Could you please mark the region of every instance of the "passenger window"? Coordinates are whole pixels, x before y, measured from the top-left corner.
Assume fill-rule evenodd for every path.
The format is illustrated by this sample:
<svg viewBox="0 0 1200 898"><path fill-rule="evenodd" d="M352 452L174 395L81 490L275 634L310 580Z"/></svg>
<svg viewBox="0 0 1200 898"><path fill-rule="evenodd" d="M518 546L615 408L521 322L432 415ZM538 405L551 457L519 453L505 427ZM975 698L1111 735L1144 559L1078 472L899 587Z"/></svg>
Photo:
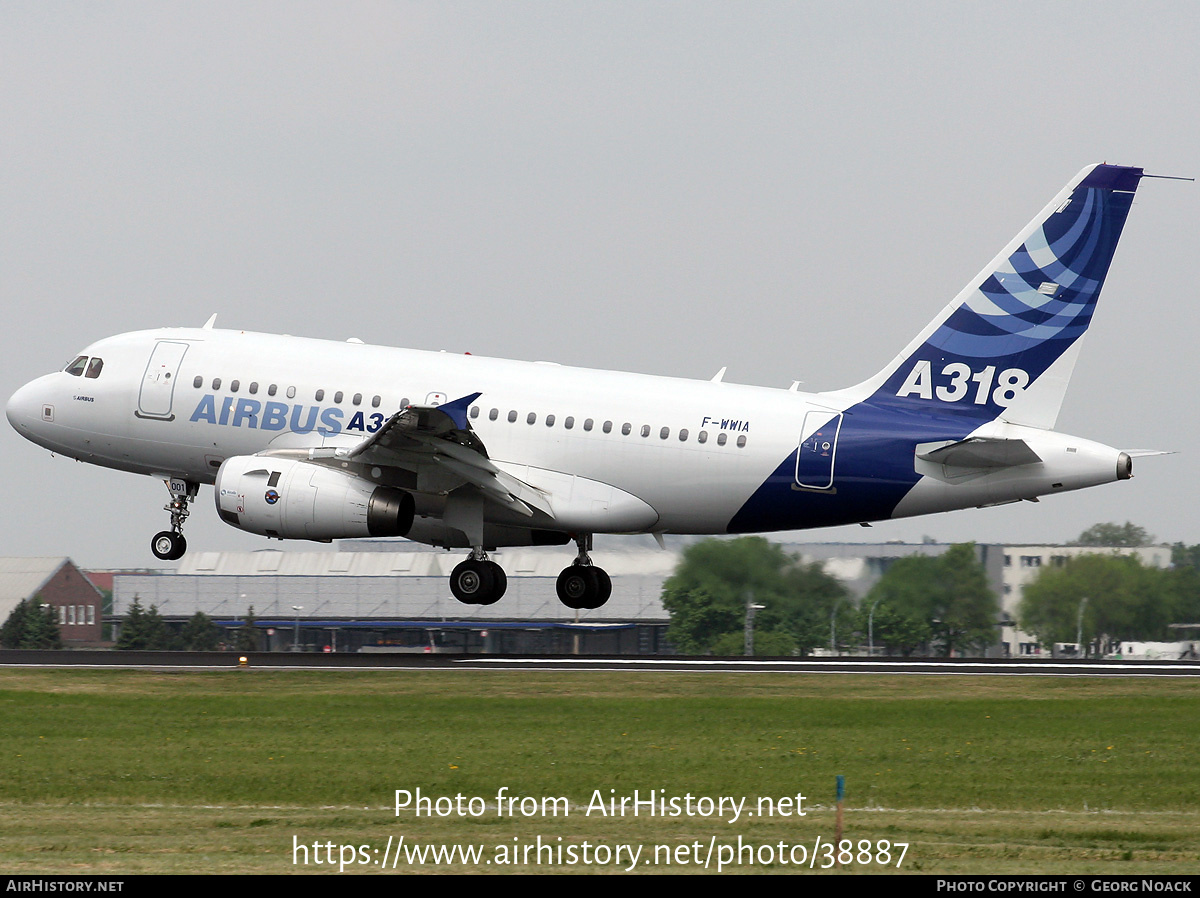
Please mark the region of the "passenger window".
<svg viewBox="0 0 1200 898"><path fill-rule="evenodd" d="M568 416L564 421L564 428L569 430L573 428L574 420L573 416Z"/></svg>
<svg viewBox="0 0 1200 898"><path fill-rule="evenodd" d="M90 378L97 378L100 374L103 367L103 361L99 358L95 357L90 360L85 373L85 377Z"/></svg>
<svg viewBox="0 0 1200 898"><path fill-rule="evenodd" d="M641 427L640 434L643 438L650 436L651 429L650 425L646 424Z"/></svg>
<svg viewBox="0 0 1200 898"><path fill-rule="evenodd" d="M552 427L555 422L555 415L551 414L546 417L545 423L547 427Z"/></svg>
<svg viewBox="0 0 1200 898"><path fill-rule="evenodd" d="M337 391L334 395L334 404L341 404L343 400L344 396L343 391Z"/></svg>
<svg viewBox="0 0 1200 898"><path fill-rule="evenodd" d="M683 442L687 440L689 432L686 428L680 430L678 437L681 442Z"/></svg>
<svg viewBox="0 0 1200 898"><path fill-rule="evenodd" d="M408 408L410 405L410 399L406 397L401 400L401 408Z"/></svg>
<svg viewBox="0 0 1200 898"><path fill-rule="evenodd" d="M194 379L193 384L194 388L202 388L203 382L203 376L197 375Z"/></svg>
<svg viewBox="0 0 1200 898"><path fill-rule="evenodd" d="M601 428L606 435L612 431L613 425L611 420L606 420Z"/></svg>
<svg viewBox="0 0 1200 898"><path fill-rule="evenodd" d="M81 376L85 369L88 358L87 356L77 356L64 370L68 373L74 376Z"/></svg>
<svg viewBox="0 0 1200 898"><path fill-rule="evenodd" d="M325 393L324 389L317 389L315 393L315 401L323 401Z"/></svg>
<svg viewBox="0 0 1200 898"><path fill-rule="evenodd" d="M277 384L270 384L267 391L269 396L275 396L277 392Z"/></svg>
<svg viewBox="0 0 1200 898"><path fill-rule="evenodd" d="M718 434L717 441L718 445L723 446L727 443L727 434L723 432Z"/></svg>
<svg viewBox="0 0 1200 898"><path fill-rule="evenodd" d="M288 386L286 393L287 398L291 399L295 397L296 393L296 389L295 386Z"/></svg>
<svg viewBox="0 0 1200 898"><path fill-rule="evenodd" d="M592 429L594 424L593 419L589 418L584 420L583 429L589 433Z"/></svg>
<svg viewBox="0 0 1200 898"><path fill-rule="evenodd" d="M670 431L668 427L663 427L660 432L660 438L664 440L668 439Z"/></svg>
<svg viewBox="0 0 1200 898"><path fill-rule="evenodd" d="M240 381L235 379L230 384L230 391L234 393L238 392L240 385Z"/></svg>
<svg viewBox="0 0 1200 898"><path fill-rule="evenodd" d="M737 447L741 448L745 447L747 440L746 435L740 435L737 440Z"/></svg>
<svg viewBox="0 0 1200 898"><path fill-rule="evenodd" d="M474 419L478 418L480 413L480 408L477 406L472 406L470 410L470 418Z"/></svg>
<svg viewBox="0 0 1200 898"><path fill-rule="evenodd" d="M372 402L371 404L373 408L378 408L381 404L381 396L376 395L372 397Z"/></svg>
<svg viewBox="0 0 1200 898"><path fill-rule="evenodd" d="M362 393L355 393L352 399L352 404L355 406L359 406L362 401Z"/></svg>
<svg viewBox="0 0 1200 898"><path fill-rule="evenodd" d="M248 388L248 392L252 395L257 394L259 385L257 382L251 382Z"/></svg>
<svg viewBox="0 0 1200 898"><path fill-rule="evenodd" d="M698 435L698 442L702 444L707 442L708 436L707 431L701 430Z"/></svg>
<svg viewBox="0 0 1200 898"><path fill-rule="evenodd" d="M490 421L497 421L499 414L498 408L492 408L489 413L488 417Z"/></svg>
<svg viewBox="0 0 1200 898"><path fill-rule="evenodd" d="M212 389L215 391L220 389L221 385L221 378L214 378L212 384Z"/></svg>
<svg viewBox="0 0 1200 898"><path fill-rule="evenodd" d="M518 414L516 410L510 410L507 417L509 423L514 423L517 419Z"/></svg>
<svg viewBox="0 0 1200 898"><path fill-rule="evenodd" d="M630 423L627 422L622 425L621 431L622 435L628 435L631 433L632 427Z"/></svg>
<svg viewBox="0 0 1200 898"><path fill-rule="evenodd" d="M536 423L537 416L535 412L530 412L527 416L527 424L532 425Z"/></svg>

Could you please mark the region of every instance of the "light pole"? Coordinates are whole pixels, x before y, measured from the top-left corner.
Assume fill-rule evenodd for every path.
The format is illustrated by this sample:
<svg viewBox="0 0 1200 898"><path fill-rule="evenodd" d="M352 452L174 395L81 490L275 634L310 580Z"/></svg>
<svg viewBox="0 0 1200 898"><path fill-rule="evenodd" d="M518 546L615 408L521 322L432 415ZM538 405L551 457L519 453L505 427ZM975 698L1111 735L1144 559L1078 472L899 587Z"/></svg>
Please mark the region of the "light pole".
<svg viewBox="0 0 1200 898"><path fill-rule="evenodd" d="M1086 657L1086 653L1082 651L1082 620L1085 608L1088 602L1088 597L1082 597L1079 605L1077 619L1077 636L1076 647L1077 655Z"/></svg>
<svg viewBox="0 0 1200 898"><path fill-rule="evenodd" d="M293 605L292 609L295 613L295 623L293 644L291 650L293 652L299 652L301 649L299 640L300 624L300 613L303 609L303 606Z"/></svg>
<svg viewBox="0 0 1200 898"><path fill-rule="evenodd" d="M753 632L754 620L756 611L765 609L764 605L754 603L752 593L748 591L747 595L745 619L745 630L744 655L751 658L754 654L754 630Z"/></svg>
<svg viewBox="0 0 1200 898"><path fill-rule="evenodd" d="M835 656L838 655L836 637L836 614L841 600L835 599L832 603L830 621L831 631L830 650Z"/></svg>
<svg viewBox="0 0 1200 898"><path fill-rule="evenodd" d="M882 595L873 602L869 610L868 623L869 653L869 657L873 657L874 653L873 648L873 616L877 606L883 599Z"/></svg>

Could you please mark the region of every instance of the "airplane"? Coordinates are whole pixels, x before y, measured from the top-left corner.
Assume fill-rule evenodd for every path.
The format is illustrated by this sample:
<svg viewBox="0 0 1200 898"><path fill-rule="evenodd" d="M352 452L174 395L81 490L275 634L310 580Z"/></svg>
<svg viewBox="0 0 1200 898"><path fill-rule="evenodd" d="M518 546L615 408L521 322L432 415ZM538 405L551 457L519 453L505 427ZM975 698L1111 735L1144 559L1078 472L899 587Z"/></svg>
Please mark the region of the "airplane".
<svg viewBox="0 0 1200 898"><path fill-rule="evenodd" d="M504 595L507 575L487 554L501 547L577 543L577 559L557 577L557 597L571 609L599 609L611 596L611 577L591 559L593 534L650 533L663 545L662 534L735 534L813 528L1004 504L1131 478L1134 454L1052 430L1143 169L1098 163L1082 170L887 366L855 387L815 393L723 383L724 370L704 381L341 342L215 329L215 314L202 328L170 328L127 333L96 341L61 370L25 384L7 401L7 419L21 435L44 448L82 461L160 478L169 489L170 528L153 536L152 550L159 559L176 560L187 550L182 528L201 485L212 485L217 514L233 527L273 539L329 540L358 537L401 537L469 553L450 575L450 592L464 604L491 605Z"/></svg>

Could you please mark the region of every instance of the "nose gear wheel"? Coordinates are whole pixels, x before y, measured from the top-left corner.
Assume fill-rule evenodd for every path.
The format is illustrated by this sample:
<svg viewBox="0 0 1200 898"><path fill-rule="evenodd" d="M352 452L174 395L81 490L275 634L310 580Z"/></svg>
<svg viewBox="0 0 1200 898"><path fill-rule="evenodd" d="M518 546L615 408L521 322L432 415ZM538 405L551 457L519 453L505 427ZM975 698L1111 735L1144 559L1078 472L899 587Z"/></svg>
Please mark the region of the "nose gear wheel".
<svg viewBox="0 0 1200 898"><path fill-rule="evenodd" d="M165 482L171 495L171 501L163 508L171 514L171 529L156 533L151 542L151 548L154 555L161 560L171 561L178 560L186 553L187 543L182 533L183 525L190 513L189 505L198 493L198 484L178 479L171 479Z"/></svg>

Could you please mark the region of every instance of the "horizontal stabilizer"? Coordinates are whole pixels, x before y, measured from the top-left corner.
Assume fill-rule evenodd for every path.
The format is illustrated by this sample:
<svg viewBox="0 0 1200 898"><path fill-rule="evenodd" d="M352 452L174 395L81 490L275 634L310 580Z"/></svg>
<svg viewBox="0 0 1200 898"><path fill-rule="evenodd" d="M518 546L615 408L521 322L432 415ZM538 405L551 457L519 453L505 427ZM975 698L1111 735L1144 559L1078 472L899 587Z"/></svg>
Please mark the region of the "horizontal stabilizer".
<svg viewBox="0 0 1200 898"><path fill-rule="evenodd" d="M1013 467L1041 462L1041 458L1021 439L971 438L943 445L939 448L917 453L919 458L948 466L971 468L992 468Z"/></svg>
<svg viewBox="0 0 1200 898"><path fill-rule="evenodd" d="M1138 449L1124 450L1125 454L1132 458L1171 455L1178 453L1178 450L1160 450Z"/></svg>

